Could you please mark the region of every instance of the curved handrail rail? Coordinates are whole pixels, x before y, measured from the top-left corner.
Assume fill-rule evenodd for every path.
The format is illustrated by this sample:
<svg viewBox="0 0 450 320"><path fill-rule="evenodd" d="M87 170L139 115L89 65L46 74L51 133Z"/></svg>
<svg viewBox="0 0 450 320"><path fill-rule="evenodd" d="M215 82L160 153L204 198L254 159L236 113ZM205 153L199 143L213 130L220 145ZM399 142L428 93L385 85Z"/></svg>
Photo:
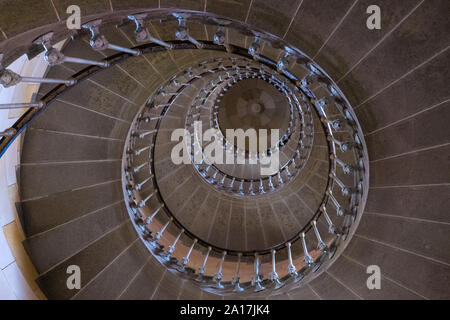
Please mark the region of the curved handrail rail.
<svg viewBox="0 0 450 320"><path fill-rule="evenodd" d="M295 52L297 61L302 60L306 68L310 70L310 77L322 78L330 94L335 100L339 99L345 107L340 112L344 118L344 122L351 125L352 132L358 139L361 150L355 153L355 158L362 171L354 175L355 183L360 179L362 187L361 194L358 199L352 197L350 201L350 207L356 211L344 216L352 218L344 220L343 229L336 233L345 237L349 232L350 227L357 214L362 212L367 195L368 175L367 151L359 124L355 121L356 117L348 101L336 85L327 74L308 57L300 51L274 36L254 28L250 29L248 25L228 19L229 23L226 27L233 27L243 34L257 36L265 41L271 42L273 46L290 53ZM212 246L208 243L203 241L187 230L186 234L197 243L213 248L214 251L225 252L230 255L243 255L254 256L257 262L256 253L263 255L285 248L289 244L296 242L307 232L313 228L311 224L326 212L325 205L334 199L332 192L333 186L337 184L337 178L330 176L327 181L327 192L323 195L322 204L314 214L309 223L299 232L287 241L259 251L238 251ZM74 86L62 83L45 95L41 100L42 107L28 109L12 127L11 131L0 140L0 157L4 153L14 140L29 124L35 118L59 96ZM174 40L165 42L174 50L203 48L208 50L231 51L235 54L250 59L256 59L260 63L274 70L278 67L277 63L259 54L250 54L246 49L230 44L225 45L216 43L212 41L193 40ZM329 163L329 171L335 174L338 163L345 170L350 170L336 156L336 143L333 135L332 128L340 126L340 120L328 120L322 106L315 104L315 109L321 119L321 126L327 134L327 146L331 161ZM310 98L316 100L317 98L308 86L310 83L304 79L299 79L287 70L278 68L278 71L291 81L297 89ZM147 53L166 51L168 47L153 43L146 43L130 48L136 52ZM71 77L80 83L104 68L97 66L88 66ZM104 59L107 63L108 67L119 63L134 55L128 52L120 52ZM196 19L205 23L219 25L213 15L189 11L190 19ZM167 209L165 204L164 211L179 228L186 230ZM171 14L165 21L177 19ZM158 189L157 180L153 179L154 187ZM334 203L339 214L341 208ZM160 202L165 203L158 192ZM158 121L157 134L159 130L160 121ZM159 15L162 12L157 10ZM156 134L152 139L156 139Z"/></svg>

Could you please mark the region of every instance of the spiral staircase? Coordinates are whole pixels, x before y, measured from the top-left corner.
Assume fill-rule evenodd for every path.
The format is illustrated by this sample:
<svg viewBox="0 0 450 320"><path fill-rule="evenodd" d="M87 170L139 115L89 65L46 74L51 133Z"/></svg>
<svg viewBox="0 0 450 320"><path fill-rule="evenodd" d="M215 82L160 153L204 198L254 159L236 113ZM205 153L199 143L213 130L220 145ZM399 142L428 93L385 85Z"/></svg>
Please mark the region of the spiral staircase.
<svg viewBox="0 0 450 320"><path fill-rule="evenodd" d="M17 206L26 239L23 244L39 275L36 281L47 299L449 299L450 264L449 235L449 93L448 84L449 44L448 1L378 1L384 15L381 31L365 28L367 1L257 1L206 0L200 1L91 1L82 3L82 30L67 30L64 18L66 2L56 1L4 1L0 6L1 83L7 88L21 83L41 83L34 101L0 105L1 109L26 108L26 113L10 128L4 129L0 143L2 156L17 136L23 135L18 176L20 201ZM280 128L280 137L264 151L253 152L226 138L228 128ZM31 59L42 53L49 68L42 79L23 77L5 67L24 53ZM195 161L208 158L202 132L215 128L214 139L234 164ZM177 164L171 158L178 141L171 134L181 127L189 139L187 161ZM68 266L80 266L83 287L77 291L66 287ZM381 269L381 289L370 290L366 284L370 264ZM261 162L275 155L279 158L279 168L269 175L261 175ZM54 45L65 40L61 51Z"/></svg>

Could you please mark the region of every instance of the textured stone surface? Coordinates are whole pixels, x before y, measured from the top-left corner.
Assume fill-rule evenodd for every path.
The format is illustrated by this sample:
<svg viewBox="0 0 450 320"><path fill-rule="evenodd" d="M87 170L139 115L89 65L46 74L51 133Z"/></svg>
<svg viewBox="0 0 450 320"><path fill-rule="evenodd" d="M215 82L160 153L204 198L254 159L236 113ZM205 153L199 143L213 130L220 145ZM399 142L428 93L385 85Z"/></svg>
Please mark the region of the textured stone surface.
<svg viewBox="0 0 450 320"><path fill-rule="evenodd" d="M5 33L9 37L29 30L35 28L58 21L57 16L52 6L50 1L38 1L16 0L5 0L0 3L0 27Z"/></svg>
<svg viewBox="0 0 450 320"><path fill-rule="evenodd" d="M151 298L156 290L162 277L166 271L165 267L159 264L159 262L153 261L150 260L144 267L143 269L139 271L120 297L120 299L127 300L147 300Z"/></svg>
<svg viewBox="0 0 450 320"><path fill-rule="evenodd" d="M382 276L381 281L381 290L369 290L366 283L369 275L365 266L354 260L343 256L339 260L331 266L328 272L347 286L359 296L365 300L374 299L378 300L381 299L423 299L422 297L412 292L388 278Z"/></svg>
<svg viewBox="0 0 450 320"><path fill-rule="evenodd" d="M322 299L328 299L351 300L356 300L361 298L353 292L347 287L345 286L328 273L326 272L321 274L321 276L311 281L309 285L316 294Z"/></svg>
<svg viewBox="0 0 450 320"><path fill-rule="evenodd" d="M438 263L426 258L412 253L399 250L387 245L368 240L358 237L354 237L350 243L345 254L366 266L374 264L379 266L383 275L391 279L395 279L398 283L429 299L449 299L449 292L447 287L440 284L449 282L450 272L449 266L441 263Z"/></svg>
<svg viewBox="0 0 450 320"><path fill-rule="evenodd" d="M437 55L443 50L447 49L450 42L450 37L447 31L449 27L448 19L440 13L449 11L449 1L442 0L430 2L425 1L384 41L372 51L366 59L351 71L350 77L338 82L351 102L357 105L387 86L418 66Z"/></svg>
<svg viewBox="0 0 450 320"><path fill-rule="evenodd" d="M119 179L120 177L120 161L107 161L105 162L92 162L68 164L54 164L32 165L22 166L20 172L20 177L23 181L20 187L21 199L27 199L36 197L49 195L58 192L67 191L73 189ZM43 185L42 181L47 181Z"/></svg>
<svg viewBox="0 0 450 320"><path fill-rule="evenodd" d="M161 5L161 8L177 8L186 9L190 10L203 11L206 0L162 0L160 1Z"/></svg>
<svg viewBox="0 0 450 320"><path fill-rule="evenodd" d="M448 61L450 57L450 53L448 50L424 65L417 69L376 96L356 109L356 113L361 122L364 132L367 134L380 129L414 115L427 109L439 105L450 98L450 94L445 85L449 80L449 74L441 71L448 68Z"/></svg>
<svg viewBox="0 0 450 320"><path fill-rule="evenodd" d="M21 160L22 164L33 163L59 162L70 161L83 161L113 159L121 159L123 151L123 142L119 140L115 140L99 139L90 137L74 136L66 135L48 131L29 129L24 142L24 148L27 148L27 151L23 153ZM72 147L66 148L67 144Z"/></svg>
<svg viewBox="0 0 450 320"><path fill-rule="evenodd" d="M19 203L23 211L23 215L22 220L25 233L29 236L48 230L77 218L105 207L122 200L123 198L121 183L117 181L94 186L83 188L77 190L59 193L43 198Z"/></svg>
<svg viewBox="0 0 450 320"><path fill-rule="evenodd" d="M75 4L80 7L81 11L81 15L82 17L103 12L110 10L109 0L98 0L94 1L90 0L77 0L76 3L70 0L52 0L53 3L61 19L64 19L70 15L66 11L69 6Z"/></svg>
<svg viewBox="0 0 450 320"><path fill-rule="evenodd" d="M206 11L241 21L245 21L248 11L251 0L242 0L238 1L234 0L207 0L206 7Z"/></svg>
<svg viewBox="0 0 450 320"><path fill-rule="evenodd" d="M48 272L39 277L38 283L43 289L44 294L50 299L68 299L77 293L73 290L69 290L66 285L67 277L66 269L70 265L78 265L83 272L82 283L82 288L101 271L111 263L114 259L131 245L134 241L138 240L137 235L130 222L126 222L117 228L106 234L100 239L91 244L83 250L53 268Z"/></svg>
<svg viewBox="0 0 450 320"><path fill-rule="evenodd" d="M450 146L445 146L440 148L413 153L377 162L371 163L371 171L373 175L370 182L371 186L378 187L406 185L434 184L441 184L449 182L450 176L450 164L448 160L448 155L450 151Z"/></svg>
<svg viewBox="0 0 450 320"><path fill-rule="evenodd" d="M381 12L381 29L375 29L371 30L366 27L366 23L369 16L366 12L367 8L374 3L369 0L359 0L339 27L327 42L315 60L337 81L342 76L380 42L392 32L404 18L408 14L421 2L417 0L407 0L402 2L401 5L393 5L392 1L386 0L377 1L376 5L380 6Z"/></svg>
<svg viewBox="0 0 450 320"><path fill-rule="evenodd" d="M426 111L412 118L408 119L368 136L366 140L369 147L369 156L371 161L375 161L400 154L408 152L412 150L419 150L445 144L450 142L450 130L448 130L448 124L450 121L450 112L446 112L450 107L450 102L439 105L431 110Z"/></svg>
<svg viewBox="0 0 450 320"><path fill-rule="evenodd" d="M365 208L369 212L390 215L407 218L412 218L449 223L450 218L447 213L450 202L448 195L450 192L450 186L419 186L415 187L399 187L375 189L370 189L368 201Z"/></svg>
<svg viewBox="0 0 450 320"><path fill-rule="evenodd" d="M118 204L104 209L101 209L96 212L83 216L78 219L57 227L50 232L38 234L25 240L24 244L35 266L39 273L43 273L66 258L70 257L101 237L106 233L112 230L128 218L123 203Z"/></svg>
<svg viewBox="0 0 450 320"><path fill-rule="evenodd" d="M288 32L285 39L293 45L307 54L313 57L317 52L329 35L334 29L350 7L354 1L350 0L340 1L342 0L304 0L296 17L295 17L291 27Z"/></svg>
<svg viewBox="0 0 450 320"><path fill-rule="evenodd" d="M287 296L281 296L281 299L286 300L290 299L295 300L317 300L322 299L316 294L318 293L314 292L310 285L308 285L297 289L295 289L289 292ZM277 295L270 298L276 299Z"/></svg>
<svg viewBox="0 0 450 320"><path fill-rule="evenodd" d="M370 214L368 213L364 215L358 228L357 234L381 242L416 253L423 256L429 257L450 265L450 254L448 249L443 245L442 240L449 234L450 226L446 224L436 223L430 223L426 221L419 221L402 219L397 217L386 217L382 215ZM414 233L414 237L409 236Z"/></svg>
<svg viewBox="0 0 450 320"><path fill-rule="evenodd" d="M286 8L263 1L241 1L209 0L205 1L161 1L161 6L175 6L203 11L206 3L206 10L243 21L249 16L249 22L280 36L287 32L286 39L313 57L320 49L317 60L337 80L364 57L340 83L353 104L366 135L371 161L371 190L360 230L345 253L331 269L307 286L289 293L292 299L323 298L431 298L448 299L448 254L443 245L448 237L448 146L415 152L419 149L448 143L448 71L448 35L448 1L423 2L405 21L396 26L414 7L418 1L380 2L383 14L382 30L369 32L365 26L367 1L361 0L348 12L354 1L330 1L304 0L289 29L289 24L300 1L286 2ZM75 104L56 102L33 122L32 128L46 129L50 132L30 133L29 138L38 141L43 137L58 136L41 150L23 156L23 161L64 161L68 160L105 159L119 152L115 147L126 134L129 123L114 118L130 119L134 113L129 102L89 82L81 91L59 97ZM105 194L110 188L85 188L91 184L119 178L120 164L90 164L21 166L21 195L23 199L82 188L73 194L63 193L24 203L26 214L32 222L40 219L48 207L49 216L28 230L34 234L63 224L77 218L114 200ZM86 295L97 296L107 290L124 298L157 299L182 297L209 298L209 293L199 294L167 275L158 287L164 269L158 264L149 263L141 270L142 263L128 246L134 238L136 232L131 228L126 232L118 229L69 259L67 263L81 264L88 270L86 282L100 274L99 279L111 279L112 273L124 263L133 265L133 269L121 275L131 283L122 282L115 288L102 287L95 280L85 289ZM95 77L99 83L139 105L156 86L160 78L167 78L195 56L178 53L149 55L144 68L139 68L145 57L138 57L110 70ZM255 203L235 210L241 216L231 220L236 234L223 235L211 232L211 239L250 247L258 243L245 235L252 231L264 244L280 238L291 229L280 226L268 206L262 205L262 214ZM22 32L57 21L57 15L50 1L15 1L2 1L0 5L0 29L10 38ZM185 204L176 204L185 211L187 221L202 222L202 217L211 216L210 206L201 209L203 203L215 203L205 189L188 186ZM292 196L285 196L286 203L275 203L277 214L288 207L292 213L308 211L306 203L316 203L317 191L320 187L320 173L309 175L308 185L299 185L305 204ZM83 16L111 10L110 3L115 11L131 8L158 7L158 1L81 1ZM66 278L65 265L59 265L43 276L40 282L49 298L70 298L73 293L63 289ZM365 265L379 264L383 273L382 290L368 292L365 286ZM75 148L54 155L52 146L59 148L63 143L59 134L50 131L97 137L65 136ZM109 40L122 45L131 45L119 31L106 31ZM80 202L85 210L72 210L60 204L64 214L56 218L59 201L66 203ZM220 203L220 215L213 220L224 227L227 220L227 205ZM250 40L229 32L229 41L248 47ZM58 14L64 19L67 1L53 0ZM97 204L83 194L92 190L104 194ZM66 47L76 53L88 45L74 41ZM49 74L66 77L70 74L60 67L54 67ZM87 58L102 59L102 55L91 50L82 52ZM326 159L326 152L318 149L311 156L316 159ZM273 224L267 233L259 226L263 221ZM209 37L196 25L192 32L202 37ZM299 214L294 216L301 225L307 216ZM27 215L30 208L36 208L35 213ZM109 82L111 76L121 81ZM120 254L120 259L109 265ZM305 170L315 169L311 164ZM347 16L337 28L347 11Z"/></svg>
<svg viewBox="0 0 450 320"><path fill-rule="evenodd" d="M76 299L86 300L105 299L116 299L123 291L127 289L129 284L133 279L136 274L148 260L148 251L141 241L135 241L132 246L122 253L91 282L85 287L77 293Z"/></svg>
<svg viewBox="0 0 450 320"><path fill-rule="evenodd" d="M278 36L283 37L290 23L294 16L299 5L303 1L299 0L288 0L280 2L276 2L268 0L253 0L250 9L247 22L250 24L260 28Z"/></svg>
<svg viewBox="0 0 450 320"><path fill-rule="evenodd" d="M127 134L129 127L129 123L125 121L118 121L106 114L94 110L90 110L84 106L76 105L66 102L55 101L46 109L32 122L31 127L38 129L43 129L51 131L56 131L62 133L84 135L102 138L109 138L121 140Z"/></svg>

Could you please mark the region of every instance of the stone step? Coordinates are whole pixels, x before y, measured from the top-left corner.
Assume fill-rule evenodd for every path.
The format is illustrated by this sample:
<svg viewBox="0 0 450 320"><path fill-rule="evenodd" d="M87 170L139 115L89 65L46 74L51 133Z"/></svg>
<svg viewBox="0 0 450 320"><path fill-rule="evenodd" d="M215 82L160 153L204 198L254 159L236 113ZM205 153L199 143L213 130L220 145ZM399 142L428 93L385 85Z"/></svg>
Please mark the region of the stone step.
<svg viewBox="0 0 450 320"><path fill-rule="evenodd" d="M113 160L115 161L104 161L69 163L53 164L31 165L22 165L20 172L21 185L20 190L21 199L26 200L48 196L52 194L86 187L106 182L120 179L121 170L121 161Z"/></svg>
<svg viewBox="0 0 450 320"><path fill-rule="evenodd" d="M22 164L32 164L56 162L70 162L96 160L108 160L121 159L123 151L123 142L120 140L101 139L83 136L69 135L61 134L56 132L41 130L30 128L25 136L21 161Z"/></svg>
<svg viewBox="0 0 450 320"><path fill-rule="evenodd" d="M42 233L40 233L26 239L23 243L38 272L43 273L55 265L67 258L72 256L101 237L129 219L126 209L122 201L116 204L108 206L102 209L87 214L77 219L73 220Z"/></svg>
<svg viewBox="0 0 450 320"><path fill-rule="evenodd" d="M53 194L47 197L40 198L35 200L23 201L19 203L22 212L21 216L22 224L26 236L29 237L46 231L79 218L92 212L97 211L112 204L123 200L123 195L121 183L116 180L71 191L61 192Z"/></svg>
<svg viewBox="0 0 450 320"><path fill-rule="evenodd" d="M52 268L40 276L37 280L38 284L48 299L69 299L75 295L78 290L72 290L67 287L67 280L69 276L67 273L67 268L72 265L79 266L81 273L81 287L86 286L100 272L113 262L118 256L134 244L138 239L136 232L130 221L126 221L85 248Z"/></svg>
<svg viewBox="0 0 450 320"><path fill-rule="evenodd" d="M118 298L128 287L130 283L144 266L148 263L149 258L152 258L144 244L138 239L131 245L131 246L115 258L114 261L101 271L71 299L91 300L100 299L106 299L110 300Z"/></svg>

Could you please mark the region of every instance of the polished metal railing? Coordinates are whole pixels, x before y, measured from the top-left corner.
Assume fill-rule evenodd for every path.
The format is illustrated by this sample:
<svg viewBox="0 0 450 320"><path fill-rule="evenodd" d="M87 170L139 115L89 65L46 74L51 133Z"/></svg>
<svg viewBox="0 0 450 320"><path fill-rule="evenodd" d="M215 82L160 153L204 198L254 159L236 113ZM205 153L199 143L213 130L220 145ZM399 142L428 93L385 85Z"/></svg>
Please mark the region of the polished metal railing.
<svg viewBox="0 0 450 320"><path fill-rule="evenodd" d="M98 72L135 56L170 50L208 50L228 52L247 62L251 60L259 67L249 70L245 67L241 74L232 65L229 70L222 62L214 61L216 68L201 66L201 70L186 69L183 73L174 77L160 87L135 117L128 135L123 160L124 193L127 199L127 205L134 224L152 254L172 271L183 277L194 280L200 288L223 294L256 291L280 290L311 278L313 273L324 269L332 260L338 250L342 250L351 235L364 208L368 187L368 164L367 151L359 123L348 101L335 83L324 70L302 52L280 39L263 31L240 22L200 12L173 10L149 10L126 16L118 27L136 24L135 36L139 46L128 48L112 44L102 35L101 30L112 26L99 19L85 23L82 27L91 33L90 43L93 50L114 50L119 52L100 61L66 56L51 45L56 41L53 32L44 34L34 41L34 45L42 46L48 66L52 66L68 62L88 65L83 70L66 79L33 78L23 77L2 66L0 57L0 82L5 88L21 83L56 83L56 87L38 101L0 105L1 109L18 108L30 108L13 126L0 133L0 155L3 155L12 142L42 110L50 106L57 96ZM291 238L269 248L255 251L238 251L218 247L197 236L179 222L160 193L155 173L154 147L161 126L175 100L192 84L210 74L225 77L226 71L232 71L239 77L245 77L252 72L263 78L268 77L288 94L298 112L291 120L292 126L297 118L302 124L296 129L293 125L291 130L303 130L313 122L306 114L313 111L319 116L322 129L326 136L329 155L329 171L326 191L319 206L308 223ZM312 139L302 140L307 135L301 134L297 142L298 146L289 161L275 176L265 178L267 185L263 184L263 179L243 179L221 172L218 168L194 167L211 185L232 186L227 188L242 197L263 194L274 187L272 179L278 179L279 187L289 177L295 177L307 160L305 144L312 144ZM147 21L162 23L173 21L178 23L173 40L159 40L151 35L145 25ZM189 22L217 26L213 41L197 40L189 34ZM248 49L227 43L225 33L227 29L233 29L243 37L253 37ZM263 56L262 43L280 51L280 59L275 61ZM207 93L214 88L225 89L220 83L232 84L216 77L214 86L203 87L202 106L208 99ZM203 253L204 258L196 271L190 259L194 251ZM308 74L304 77L296 76L290 67L294 64L300 65ZM207 275L206 264L213 259L219 264L216 272ZM325 241L317 226L320 222L326 225L331 238ZM161 241L170 232L174 234L174 241L165 249ZM299 246L303 252L301 263L293 256L293 246ZM179 246L185 246L188 252L182 257L177 257L174 250ZM252 278L244 281L241 273L253 266ZM224 266L227 262L236 265L232 274L226 274ZM318 86L326 92L326 96L316 96L315 90ZM261 270L269 264L271 271L266 278ZM315 250L308 243L317 243ZM284 140L291 140L292 132ZM157 223L155 232L151 227ZM143 171L148 175L141 178ZM141 180L134 179L139 175Z"/></svg>

